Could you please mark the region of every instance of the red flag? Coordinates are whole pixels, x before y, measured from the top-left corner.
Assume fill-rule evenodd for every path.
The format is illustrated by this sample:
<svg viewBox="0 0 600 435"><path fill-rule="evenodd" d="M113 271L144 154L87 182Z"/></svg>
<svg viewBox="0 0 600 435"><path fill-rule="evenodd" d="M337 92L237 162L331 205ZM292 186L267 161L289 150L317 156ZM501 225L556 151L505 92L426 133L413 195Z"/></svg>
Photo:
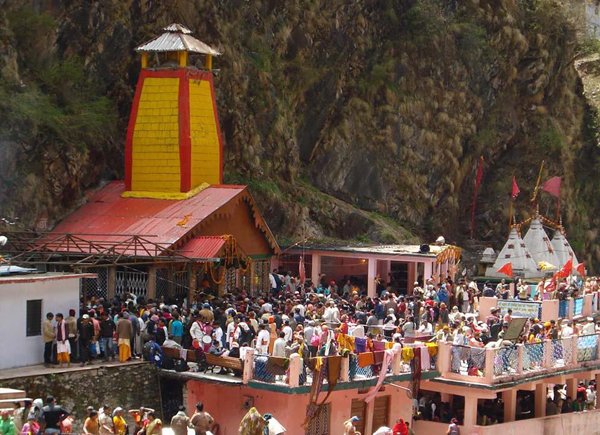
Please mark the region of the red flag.
<svg viewBox="0 0 600 435"><path fill-rule="evenodd" d="M565 278L569 276L572 272L573 268L573 263L572 259L569 259L565 264L562 269L555 274L557 277L561 278Z"/></svg>
<svg viewBox="0 0 600 435"><path fill-rule="evenodd" d="M585 278L585 264L580 262L576 268L577 271L582 278Z"/></svg>
<svg viewBox="0 0 600 435"><path fill-rule="evenodd" d="M511 196L514 201L520 193L520 190L517 184L515 175L514 177L513 175L512 187L512 191Z"/></svg>
<svg viewBox="0 0 600 435"><path fill-rule="evenodd" d="M560 196L561 178L556 176L549 179L542 185L542 190L543 190L555 197L559 198Z"/></svg>
<svg viewBox="0 0 600 435"><path fill-rule="evenodd" d="M299 265L299 276L300 284L304 284L306 279L305 265L304 264L303 256L300 256Z"/></svg>
<svg viewBox="0 0 600 435"><path fill-rule="evenodd" d="M497 272L500 273L507 275L508 277L512 277L513 275L512 263L510 262L507 263L499 269L498 268Z"/></svg>

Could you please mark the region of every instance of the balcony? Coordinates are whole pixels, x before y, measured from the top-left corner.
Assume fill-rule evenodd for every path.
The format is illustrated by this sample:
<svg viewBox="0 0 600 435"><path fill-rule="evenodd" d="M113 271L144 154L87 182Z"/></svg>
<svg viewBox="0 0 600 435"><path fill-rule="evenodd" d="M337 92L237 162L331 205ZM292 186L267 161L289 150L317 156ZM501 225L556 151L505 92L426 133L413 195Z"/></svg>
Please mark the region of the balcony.
<svg viewBox="0 0 600 435"><path fill-rule="evenodd" d="M306 362L296 354L292 354L290 358L268 358L267 356L255 354L254 349L249 349L246 354L244 362L244 374L242 382L252 387L296 394L308 392L312 384L317 377L314 368L317 358L312 358ZM351 354L343 357L322 357L328 360L327 364L336 362L332 367L339 367L339 374L335 389L365 388L376 385L381 368L381 364L360 364L356 354ZM391 363L386 372L384 383L407 381L412 379L412 366L405 356L403 361L402 348L397 348L394 352ZM437 369L437 355L428 357L429 362L421 366L421 379L432 379L440 375ZM427 347L421 344L405 344L406 349L419 348L419 352L428 352ZM329 386L328 373L324 378L323 389L328 390Z"/></svg>
<svg viewBox="0 0 600 435"><path fill-rule="evenodd" d="M525 433L532 434L557 435L567 435L590 434L597 433L597 429L600 425L600 410L593 410L591 411L563 414L545 417L522 420L488 426L482 426L474 425L468 433L461 425L461 433L465 432L471 435L508 435ZM441 434L445 434L448 427L448 423L443 423L418 420L413 423L414 432L420 434L429 434L434 435Z"/></svg>
<svg viewBox="0 0 600 435"><path fill-rule="evenodd" d="M600 356L598 352L600 333L554 340L548 339L540 343L530 343L505 346L498 348L484 348L456 345L449 343L439 343L439 363L438 368L443 379L488 385L494 385L539 377L551 376L560 372L576 371L588 368L595 368L600 367Z"/></svg>

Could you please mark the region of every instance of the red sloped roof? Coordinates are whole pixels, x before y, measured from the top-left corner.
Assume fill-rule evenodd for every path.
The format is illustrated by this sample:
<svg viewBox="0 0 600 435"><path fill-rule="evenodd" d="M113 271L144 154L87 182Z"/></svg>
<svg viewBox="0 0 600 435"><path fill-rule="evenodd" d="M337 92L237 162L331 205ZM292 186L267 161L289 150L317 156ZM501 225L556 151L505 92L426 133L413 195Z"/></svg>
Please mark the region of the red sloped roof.
<svg viewBox="0 0 600 435"><path fill-rule="evenodd" d="M175 243L199 223L245 190L246 186L228 185L210 186L189 199L179 200L172 200L137 198L124 198L120 195L126 190L123 181L116 181L108 184L93 195L88 202L68 216L54 228L49 237L66 233L77 235L86 241L99 242L120 242L125 241L136 235L144 237L153 244L168 247ZM132 254L131 249L127 248L123 254ZM70 251L66 247L55 250Z"/></svg>
<svg viewBox="0 0 600 435"><path fill-rule="evenodd" d="M204 260L215 259L220 257L219 253L226 242L224 237L220 236L199 236L190 240L177 250L177 253L189 258L197 260Z"/></svg>

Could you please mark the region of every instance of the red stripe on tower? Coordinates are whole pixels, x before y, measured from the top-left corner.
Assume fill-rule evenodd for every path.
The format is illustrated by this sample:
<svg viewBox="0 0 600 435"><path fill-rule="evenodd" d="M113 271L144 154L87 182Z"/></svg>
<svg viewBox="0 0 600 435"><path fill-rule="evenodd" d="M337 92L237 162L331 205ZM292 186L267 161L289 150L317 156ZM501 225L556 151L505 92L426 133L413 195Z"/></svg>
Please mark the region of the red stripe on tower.
<svg viewBox="0 0 600 435"><path fill-rule="evenodd" d="M179 76L179 136L180 158L180 192L187 192L191 190L191 140L190 117L189 78L186 70L181 68Z"/></svg>

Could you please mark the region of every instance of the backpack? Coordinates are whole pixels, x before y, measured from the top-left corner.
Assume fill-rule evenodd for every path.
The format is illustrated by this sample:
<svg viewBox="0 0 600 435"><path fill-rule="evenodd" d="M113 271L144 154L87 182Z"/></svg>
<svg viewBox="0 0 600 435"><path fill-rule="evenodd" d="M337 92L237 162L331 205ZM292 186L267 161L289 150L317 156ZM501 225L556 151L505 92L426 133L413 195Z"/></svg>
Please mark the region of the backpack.
<svg viewBox="0 0 600 435"><path fill-rule="evenodd" d="M248 326L248 328L247 329L243 328L239 328L241 329L239 339L239 343L241 344L246 343L251 346L252 340L253 340L255 335L252 327Z"/></svg>

